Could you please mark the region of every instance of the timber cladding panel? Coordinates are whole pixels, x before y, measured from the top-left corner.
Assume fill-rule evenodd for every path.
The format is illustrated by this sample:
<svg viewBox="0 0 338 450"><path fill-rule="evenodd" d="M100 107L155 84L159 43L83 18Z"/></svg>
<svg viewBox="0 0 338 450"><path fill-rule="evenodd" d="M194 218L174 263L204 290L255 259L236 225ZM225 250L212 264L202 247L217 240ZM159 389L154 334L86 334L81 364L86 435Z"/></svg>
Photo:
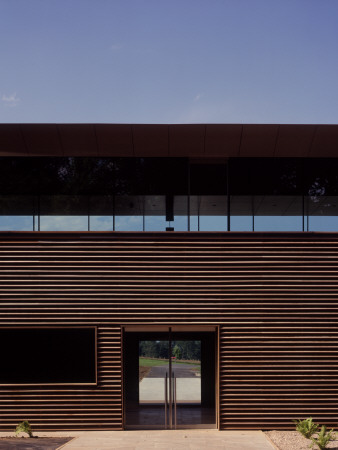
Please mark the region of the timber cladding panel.
<svg viewBox="0 0 338 450"><path fill-rule="evenodd" d="M46 430L65 429L122 429L122 398L121 324L191 324L220 325L219 366L220 425L222 429L243 428L293 428L292 419L312 416L315 421L333 426L337 425L338 339L337 317L338 301L338 234L306 233L38 233L2 232L0 236L0 271L1 327L56 327L97 326L98 386L0 386L0 428L11 431L19 421L28 419L35 429Z"/></svg>

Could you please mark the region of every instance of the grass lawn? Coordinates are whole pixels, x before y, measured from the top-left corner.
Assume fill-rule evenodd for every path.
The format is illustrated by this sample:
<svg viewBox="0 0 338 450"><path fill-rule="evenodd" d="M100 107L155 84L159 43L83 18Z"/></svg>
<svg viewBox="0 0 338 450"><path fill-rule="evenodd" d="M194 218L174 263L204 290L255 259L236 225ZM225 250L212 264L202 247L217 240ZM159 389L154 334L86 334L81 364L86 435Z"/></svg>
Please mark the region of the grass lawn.
<svg viewBox="0 0 338 450"><path fill-rule="evenodd" d="M139 360L139 365L144 367L148 367L159 366L168 365L168 360L153 359L149 359L144 357L140 357Z"/></svg>
<svg viewBox="0 0 338 450"><path fill-rule="evenodd" d="M168 360L154 359L144 357L140 357L139 360L139 366L146 367L150 367L168 365L169 361ZM193 369L200 371L200 364L196 364L196 362L182 361L173 361L172 363L173 367L178 364L191 364Z"/></svg>

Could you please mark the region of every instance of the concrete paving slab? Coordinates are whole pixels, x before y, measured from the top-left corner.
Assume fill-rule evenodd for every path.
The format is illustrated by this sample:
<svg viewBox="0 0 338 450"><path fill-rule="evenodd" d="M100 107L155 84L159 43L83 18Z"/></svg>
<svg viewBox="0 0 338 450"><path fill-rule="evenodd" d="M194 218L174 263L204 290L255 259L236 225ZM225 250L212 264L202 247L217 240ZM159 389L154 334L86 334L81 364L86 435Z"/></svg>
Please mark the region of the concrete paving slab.
<svg viewBox="0 0 338 450"><path fill-rule="evenodd" d="M176 382L177 384L177 401L179 402L183 401L190 402L201 402L201 378L197 377L191 377L189 378L177 378ZM145 377L140 383L139 390L140 388L139 394L140 402L157 402L161 401L164 402L164 378L151 378Z"/></svg>
<svg viewBox="0 0 338 450"><path fill-rule="evenodd" d="M273 446L269 443L261 431L228 431L206 430L163 430L159 431L139 430L131 431L88 431L44 433L34 433L40 436L52 436L56 437L67 436L75 436L76 438L63 446L61 450L82 450L86 449L95 450L147 450L151 449L168 450L186 449L193 450L272 450Z"/></svg>

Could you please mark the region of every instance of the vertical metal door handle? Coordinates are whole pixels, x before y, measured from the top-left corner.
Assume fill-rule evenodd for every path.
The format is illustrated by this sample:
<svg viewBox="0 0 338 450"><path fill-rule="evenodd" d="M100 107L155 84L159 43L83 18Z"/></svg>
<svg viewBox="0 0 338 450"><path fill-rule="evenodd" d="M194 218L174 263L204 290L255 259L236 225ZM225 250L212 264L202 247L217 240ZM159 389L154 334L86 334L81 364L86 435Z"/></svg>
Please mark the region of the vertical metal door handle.
<svg viewBox="0 0 338 450"><path fill-rule="evenodd" d="M164 426L166 430L167 428L167 415L168 397L167 387L168 383L168 376L167 371L164 380L164 394L165 400L164 404L165 412L165 422Z"/></svg>
<svg viewBox="0 0 338 450"><path fill-rule="evenodd" d="M174 406L175 422L175 429L177 429L177 390L176 385L177 379L174 375Z"/></svg>

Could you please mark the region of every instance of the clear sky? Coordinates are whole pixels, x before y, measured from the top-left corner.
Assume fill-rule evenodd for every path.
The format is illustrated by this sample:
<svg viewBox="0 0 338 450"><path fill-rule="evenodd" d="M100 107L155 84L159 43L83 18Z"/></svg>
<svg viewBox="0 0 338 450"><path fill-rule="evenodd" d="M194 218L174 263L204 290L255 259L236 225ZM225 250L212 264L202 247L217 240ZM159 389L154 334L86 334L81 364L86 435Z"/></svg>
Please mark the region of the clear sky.
<svg viewBox="0 0 338 450"><path fill-rule="evenodd" d="M86 0L0 0L0 122L195 123L338 123L338 0Z"/></svg>

